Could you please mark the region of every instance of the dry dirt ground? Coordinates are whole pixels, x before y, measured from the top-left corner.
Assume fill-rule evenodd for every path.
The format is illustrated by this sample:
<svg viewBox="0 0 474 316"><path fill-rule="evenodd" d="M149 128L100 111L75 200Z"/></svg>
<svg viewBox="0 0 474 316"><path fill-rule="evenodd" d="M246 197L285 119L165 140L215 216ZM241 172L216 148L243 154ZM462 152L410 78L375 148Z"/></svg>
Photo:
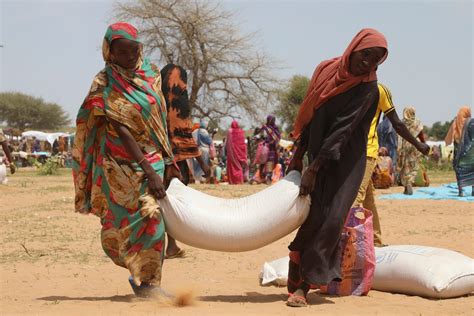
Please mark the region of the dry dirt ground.
<svg viewBox="0 0 474 316"><path fill-rule="evenodd" d="M433 300L412 296L371 291L367 297L330 297L313 293L309 295L309 307L295 310L285 306L285 288L259 287L258 275L263 263L287 255L287 246L294 233L259 250L242 253L219 253L183 246L188 253L188 258L165 260L162 284L165 289L173 293L192 290L197 298L192 306L179 308L162 301L135 298L127 281L128 271L113 264L102 251L99 239L100 226L98 218L73 213L73 188L70 172L64 169L58 176L37 176L33 170L23 169L11 177L8 185L0 186L0 206L2 215L0 219L1 244L0 261L0 314L57 315L236 315L297 315L310 314L373 315L403 314L414 315L474 314L474 296L443 300ZM386 244L417 244L453 249L474 258L473 228L474 208L470 202L420 200L408 201L379 200L378 204ZM198 189L217 196L228 197L245 196L265 187L259 186L197 185ZM453 181L452 175L443 174L433 178L434 182ZM393 188L390 192L400 192L401 188Z"/></svg>

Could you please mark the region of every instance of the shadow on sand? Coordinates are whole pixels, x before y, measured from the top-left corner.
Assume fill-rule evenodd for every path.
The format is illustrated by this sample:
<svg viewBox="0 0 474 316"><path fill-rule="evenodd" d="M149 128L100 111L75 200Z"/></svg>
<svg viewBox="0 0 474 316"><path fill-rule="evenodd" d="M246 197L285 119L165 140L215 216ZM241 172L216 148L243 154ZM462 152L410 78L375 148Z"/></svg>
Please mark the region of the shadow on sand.
<svg viewBox="0 0 474 316"><path fill-rule="evenodd" d="M57 301L101 301L124 302L131 302L136 298L134 294L130 294L126 295L119 295L100 297L95 296L93 297L79 297L57 296L50 296L37 298L37 300L50 301L54 302Z"/></svg>
<svg viewBox="0 0 474 316"><path fill-rule="evenodd" d="M246 292L246 295L215 295L201 296L197 297L197 301L212 302L241 303L265 303L282 302L282 304L286 301L288 296L285 294L264 294L257 292ZM97 296L72 297L64 296L49 296L37 298L37 300L50 301L48 302L75 301L92 301L90 302L99 301L124 302L132 302L138 299L134 294L129 294L127 295L119 295L99 297ZM308 303L310 305L335 304L335 302L331 300L331 296L320 295L314 292L310 292L307 297Z"/></svg>
<svg viewBox="0 0 474 316"><path fill-rule="evenodd" d="M198 297L198 301L213 302L243 303L271 303L279 301L283 303L287 300L288 296L285 294L264 294L257 292L247 292L246 295L220 295L202 296ZM328 299L313 292L308 294L307 298L308 304L312 305L329 304L335 304L334 302Z"/></svg>

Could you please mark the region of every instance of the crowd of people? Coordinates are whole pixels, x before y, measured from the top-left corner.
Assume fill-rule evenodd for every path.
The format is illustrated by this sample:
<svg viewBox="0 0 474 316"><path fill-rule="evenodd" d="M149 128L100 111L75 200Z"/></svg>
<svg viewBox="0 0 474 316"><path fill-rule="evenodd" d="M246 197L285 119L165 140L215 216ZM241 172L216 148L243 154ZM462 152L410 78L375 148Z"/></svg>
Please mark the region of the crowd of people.
<svg viewBox="0 0 474 316"><path fill-rule="evenodd" d="M64 167L73 160L72 159L70 148L70 140L68 136L57 136L52 143L45 140L41 140L34 136L15 136L11 129L9 130L2 131L3 136L8 142L8 150L11 156L10 162L17 167L28 167L33 166L35 161L43 164L49 157L54 156L58 157L58 161L61 167Z"/></svg>
<svg viewBox="0 0 474 316"><path fill-rule="evenodd" d="M213 139L217 130L209 130L204 120L193 126L187 91L187 73L180 65L168 64L161 71L144 56L137 29L128 23L120 22L109 26L104 37L102 49L105 66L96 76L77 116L75 139L72 150L76 212L98 215L102 224L101 241L103 249L114 263L129 270L131 287L137 296L146 297L160 292L163 259L186 256L171 235L165 243L166 228L160 212L142 213L142 196L150 195L159 200L166 196L166 188L172 178L178 178L186 185L192 182L270 184L276 182L289 171L296 170L302 173L300 195L311 195L310 213L289 246L288 296L287 305L296 307L307 306L306 296L312 285L325 285L341 278L338 245L345 219L352 206L362 206L373 213L375 246L385 246L374 197L374 187L388 187L398 181L403 185L405 194L412 194L420 164L420 157L431 152L414 107L405 107L402 120L398 117L389 88L377 82L377 70L388 56L388 46L384 35L373 29L363 29L354 38L341 56L321 62L314 72L306 95L298 113L291 136L296 141L288 148L280 146L282 134L273 115L269 115L263 125L254 129L248 137L235 119L231 122L223 142L217 145ZM468 109L463 108L453 123L446 141L455 143L454 165L459 187L474 185L473 122Z"/></svg>
<svg viewBox="0 0 474 316"><path fill-rule="evenodd" d="M194 142L199 150L200 155L186 159L187 168L181 172L186 179L185 183L209 183L213 184L226 183L231 185L248 183L253 184L273 184L285 176L285 172L293 153L291 144L285 147L280 145L281 135L274 116L269 115L265 124L254 129L252 134L247 136L245 131L241 128L237 120L232 121L228 130L222 140L215 140L216 129L210 131L204 121L194 124L191 133Z"/></svg>

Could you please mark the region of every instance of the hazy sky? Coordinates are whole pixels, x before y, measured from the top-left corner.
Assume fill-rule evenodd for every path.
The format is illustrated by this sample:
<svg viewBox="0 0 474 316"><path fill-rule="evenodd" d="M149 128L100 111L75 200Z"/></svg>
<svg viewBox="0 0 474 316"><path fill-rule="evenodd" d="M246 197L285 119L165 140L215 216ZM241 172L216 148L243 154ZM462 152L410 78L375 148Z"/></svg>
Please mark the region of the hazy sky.
<svg viewBox="0 0 474 316"><path fill-rule="evenodd" d="M260 31L256 45L281 62L275 72L282 78L288 78L295 74L310 76L319 61L341 55L352 38L363 27L376 28L387 36L389 46L389 56L378 72L379 81L385 83L391 90L399 115L405 105L415 105L419 117L424 123L430 125L436 121L450 120L461 105L473 105L473 20L474 8L472 1L330 1L301 1L228 0L222 1L225 8L238 12L238 22L243 32ZM0 0L0 64L0 91L18 91L28 93L62 105L73 120L94 76L103 66L100 48L103 36L112 15L113 0L89 1L70 0L44 1Z"/></svg>

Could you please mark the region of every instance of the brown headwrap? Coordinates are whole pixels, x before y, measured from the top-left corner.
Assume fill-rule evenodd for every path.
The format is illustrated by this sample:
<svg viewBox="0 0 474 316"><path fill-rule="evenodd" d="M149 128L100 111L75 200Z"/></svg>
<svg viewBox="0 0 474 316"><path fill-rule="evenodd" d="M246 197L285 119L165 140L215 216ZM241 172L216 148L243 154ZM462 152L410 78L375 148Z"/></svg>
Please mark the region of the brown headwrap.
<svg viewBox="0 0 474 316"><path fill-rule="evenodd" d="M445 140L446 145L452 144L454 140L457 143L459 143L462 135L464 124L466 119L471 117L471 110L469 106L463 106L458 112L458 113L451 125Z"/></svg>

